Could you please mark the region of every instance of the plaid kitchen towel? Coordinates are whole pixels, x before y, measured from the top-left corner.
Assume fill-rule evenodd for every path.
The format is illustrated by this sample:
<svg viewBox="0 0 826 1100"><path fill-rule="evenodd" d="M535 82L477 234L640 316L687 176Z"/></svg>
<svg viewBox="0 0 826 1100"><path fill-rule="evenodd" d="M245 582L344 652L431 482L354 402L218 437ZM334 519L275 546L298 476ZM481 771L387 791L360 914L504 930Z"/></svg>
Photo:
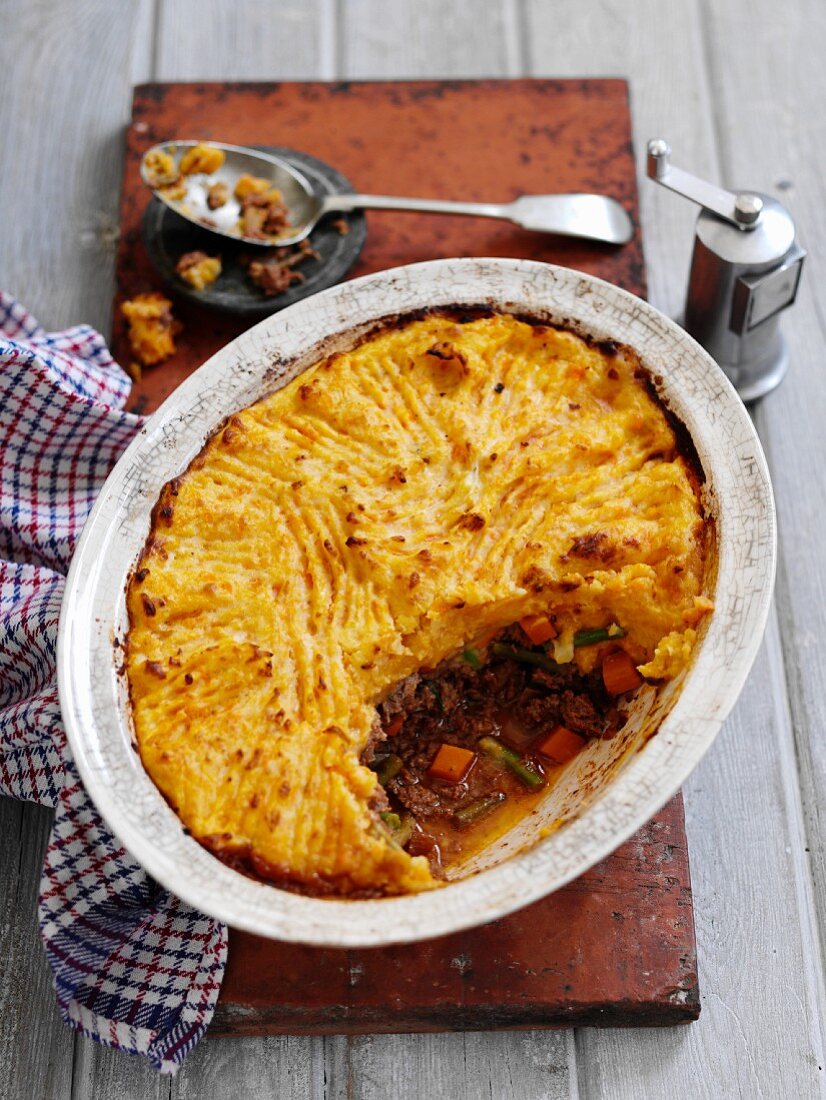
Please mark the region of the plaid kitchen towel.
<svg viewBox="0 0 826 1100"><path fill-rule="evenodd" d="M60 716L55 679L55 645L64 579L76 540L106 476L140 426L141 419L123 411L131 382L111 357L102 337L86 325L50 335L11 297L0 291L0 793L56 808L40 889L38 918L62 1016L75 1029L110 1046L146 1057L160 1071L172 1073L205 1031L214 1010L226 960L227 928L191 909L152 881L107 829L84 790L70 754Z"/></svg>

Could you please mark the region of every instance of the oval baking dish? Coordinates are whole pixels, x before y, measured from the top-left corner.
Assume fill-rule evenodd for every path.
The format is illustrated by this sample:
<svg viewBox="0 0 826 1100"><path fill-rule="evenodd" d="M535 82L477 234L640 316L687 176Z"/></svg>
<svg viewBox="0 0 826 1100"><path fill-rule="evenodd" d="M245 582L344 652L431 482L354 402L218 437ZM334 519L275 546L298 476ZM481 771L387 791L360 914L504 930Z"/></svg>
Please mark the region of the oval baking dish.
<svg viewBox="0 0 826 1100"><path fill-rule="evenodd" d="M59 635L58 669L61 703L72 750L89 793L114 832L154 877L192 904L236 926L266 936L331 946L370 945L426 938L492 920L565 884L623 842L673 794L710 744L738 694L759 645L769 605L774 570L775 536L771 491L762 452L747 413L721 371L685 333L640 299L581 273L525 261L475 260L438 261L395 269L338 286L262 322L216 354L175 392L145 426L110 476L82 535L67 583ZM189 836L146 773L134 749L128 697L117 646L128 630L124 588L147 536L151 514L163 486L186 468L221 421L284 385L321 358L349 348L381 322L425 309L481 307L562 325L592 339L630 345L656 382L660 397L687 429L705 475L704 504L716 527L713 591L716 609L703 628L690 668L657 690L640 693L618 738L589 743L523 819L457 869L457 879L426 893L367 900L307 898L252 879L221 863Z"/></svg>

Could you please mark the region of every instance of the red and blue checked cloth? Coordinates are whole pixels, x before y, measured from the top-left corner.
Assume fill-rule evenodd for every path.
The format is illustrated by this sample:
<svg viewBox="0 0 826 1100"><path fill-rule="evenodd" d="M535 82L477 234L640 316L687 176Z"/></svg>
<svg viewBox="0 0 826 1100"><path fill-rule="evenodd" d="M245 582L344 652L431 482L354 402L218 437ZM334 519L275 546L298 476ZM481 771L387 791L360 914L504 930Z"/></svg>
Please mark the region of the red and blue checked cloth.
<svg viewBox="0 0 826 1100"><path fill-rule="evenodd" d="M62 1016L75 1029L110 1046L147 1057L158 1070L172 1073L202 1036L212 1016L226 962L227 928L191 909L156 884L111 835L83 789L70 754L60 716L55 679L55 644L64 579L77 537L107 475L139 427L141 419L122 410L131 385L97 332L85 326L49 335L19 304L0 290L0 793L56 808L40 886L39 921Z"/></svg>

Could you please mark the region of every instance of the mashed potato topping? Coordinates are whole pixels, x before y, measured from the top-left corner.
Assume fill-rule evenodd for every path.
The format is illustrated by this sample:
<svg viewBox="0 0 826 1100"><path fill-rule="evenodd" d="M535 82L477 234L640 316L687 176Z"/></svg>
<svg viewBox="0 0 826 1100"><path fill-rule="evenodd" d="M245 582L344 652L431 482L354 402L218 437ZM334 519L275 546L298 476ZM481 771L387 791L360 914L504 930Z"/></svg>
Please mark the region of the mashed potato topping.
<svg viewBox="0 0 826 1100"><path fill-rule="evenodd" d="M572 650L573 632L618 624L625 633L619 643L650 678L674 677L689 661L699 623L712 607L704 592L707 533L695 474L633 351L589 344L571 333L496 314L466 318L434 315L381 330L352 351L321 361L274 394L229 419L180 478L166 487L155 510L150 537L128 590L130 628L126 661L138 745L148 772L194 836L223 856L276 881L323 892L402 893L436 886L427 862L395 846L373 812L376 775L359 761L381 702L405 676L438 663L528 614L549 614L555 626L557 659L593 660L592 650Z"/></svg>

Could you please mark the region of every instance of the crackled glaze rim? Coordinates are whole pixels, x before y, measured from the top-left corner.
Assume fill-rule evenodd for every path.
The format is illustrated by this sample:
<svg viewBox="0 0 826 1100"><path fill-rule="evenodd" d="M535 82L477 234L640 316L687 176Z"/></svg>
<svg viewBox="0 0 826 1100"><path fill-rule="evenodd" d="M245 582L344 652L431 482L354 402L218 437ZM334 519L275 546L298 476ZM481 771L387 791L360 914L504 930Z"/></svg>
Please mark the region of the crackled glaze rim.
<svg viewBox="0 0 826 1100"><path fill-rule="evenodd" d="M748 414L727 379L706 352L673 322L630 293L577 271L525 260L460 259L431 261L366 276L324 291L264 320L221 350L180 386L146 424L111 473L82 533L67 580L58 637L58 678L61 706L71 749L88 792L116 836L153 877L190 904L243 930L278 939L330 946L376 945L425 939L494 920L567 884L627 840L674 794L709 747L739 693L758 650L768 614L775 570L776 536L772 493L764 455ZM612 338L634 347L661 381L664 397L689 430L707 476L718 526L719 556L715 611L678 699L654 738L632 757L577 818L543 840L493 867L429 893L368 901L325 900L299 896L247 878L219 862L188 835L144 771L132 746L126 698L115 670L113 640L123 624L123 590L127 574L147 535L150 510L163 483L185 468L215 424L313 362L318 355L369 322L433 305L488 305L571 323L598 339Z"/></svg>

